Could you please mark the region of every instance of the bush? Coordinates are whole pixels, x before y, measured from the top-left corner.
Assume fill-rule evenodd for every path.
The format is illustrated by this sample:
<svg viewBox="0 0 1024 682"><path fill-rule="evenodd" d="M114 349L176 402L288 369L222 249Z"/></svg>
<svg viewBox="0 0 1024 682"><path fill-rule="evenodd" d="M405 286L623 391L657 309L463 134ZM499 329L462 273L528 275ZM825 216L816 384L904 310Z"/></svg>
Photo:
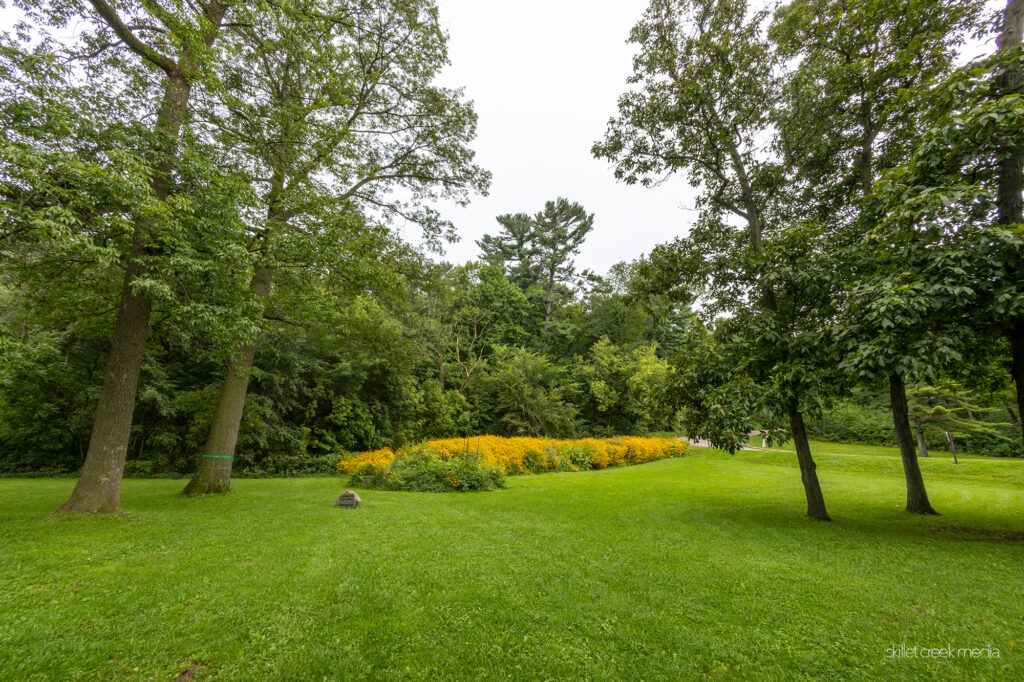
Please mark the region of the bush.
<svg viewBox="0 0 1024 682"><path fill-rule="evenodd" d="M963 436L957 439L957 446L959 450L973 454L1000 457L1010 457L1019 458L1024 457L1024 447L1019 440L1020 436L1019 430L1015 424L1007 424L999 433L987 434L982 433Z"/></svg>
<svg viewBox="0 0 1024 682"><path fill-rule="evenodd" d="M351 478L349 485L373 489L424 492L482 491L504 487L504 474L499 468L486 465L477 457L466 452L455 458L441 459L437 453L425 448L418 448L403 453L386 464L364 463Z"/></svg>
<svg viewBox="0 0 1024 682"><path fill-rule="evenodd" d="M534 474L552 471L578 471L636 464L685 455L689 445L674 438L621 437L604 439L557 440L525 437L476 436L426 441L419 446L443 460L471 457L506 474ZM390 461L407 456L402 449L397 454L388 448L363 453L343 455L336 468L339 474L360 472L365 465L383 469Z"/></svg>
<svg viewBox="0 0 1024 682"><path fill-rule="evenodd" d="M333 474L336 468L336 456L328 454L316 454L303 453L297 454L279 453L264 456L257 465L244 466L237 469L232 475L242 478L304 477L327 476Z"/></svg>

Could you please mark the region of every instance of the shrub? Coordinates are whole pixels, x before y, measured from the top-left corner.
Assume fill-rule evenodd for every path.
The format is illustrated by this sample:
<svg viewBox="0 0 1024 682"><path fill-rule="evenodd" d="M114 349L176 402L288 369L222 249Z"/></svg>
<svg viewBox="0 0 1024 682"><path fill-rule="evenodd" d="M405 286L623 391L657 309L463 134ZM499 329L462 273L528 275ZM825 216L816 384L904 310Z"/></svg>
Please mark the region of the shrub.
<svg viewBox="0 0 1024 682"><path fill-rule="evenodd" d="M453 458L443 459L435 452L425 448L417 448L398 455L387 464L373 463L364 463L351 478L349 484L356 487L390 490L427 492L478 491L492 490L504 486L504 474L501 469L482 463L478 457L465 453Z"/></svg>
<svg viewBox="0 0 1024 682"><path fill-rule="evenodd" d="M336 456L324 454L313 455L308 453L293 454L279 453L264 456L257 465L242 465L232 475L241 478L303 477L331 475L336 467Z"/></svg>
<svg viewBox="0 0 1024 682"><path fill-rule="evenodd" d="M470 457L507 474L534 474L552 471L576 471L644 463L660 459L686 455L688 444L673 438L623 437L604 439L557 440L525 437L473 436L473 437L432 440L422 443L420 447L433 453L442 461ZM380 468L405 453L401 449L398 454L387 448L379 450L344 456L336 467L340 474L359 472L364 465L371 464Z"/></svg>

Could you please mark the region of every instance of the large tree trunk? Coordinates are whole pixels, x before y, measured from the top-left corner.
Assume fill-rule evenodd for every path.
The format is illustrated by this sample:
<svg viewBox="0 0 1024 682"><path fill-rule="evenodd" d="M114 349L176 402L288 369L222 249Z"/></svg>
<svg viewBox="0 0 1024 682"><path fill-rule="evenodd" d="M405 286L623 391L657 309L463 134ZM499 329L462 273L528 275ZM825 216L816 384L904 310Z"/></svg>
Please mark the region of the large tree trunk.
<svg viewBox="0 0 1024 682"><path fill-rule="evenodd" d="M149 327L150 302L144 295L132 293L132 283L144 270L137 259L144 253L143 228L136 226L130 257L126 273L103 381L96 409L86 457L80 476L70 497L55 513L109 513L119 511L121 481L129 442L133 411L145 342Z"/></svg>
<svg viewBox="0 0 1024 682"><path fill-rule="evenodd" d="M1022 175L1022 155L1016 154L1000 160L998 186L998 223L1002 225L1012 225L1024 222L1022 207L1022 189L1024 182ZM1012 320L1006 332L1012 349L1012 372L1017 395L1018 413L1024 416L1024 320ZM1024 33L1024 0L1008 0L1001 32L996 41L1000 50L1008 50L1020 44ZM1024 76L1019 69L1011 68L1003 72L999 80L999 95L1003 96L1019 90L1024 82ZM1021 421L1022 436L1024 440L1024 417Z"/></svg>
<svg viewBox="0 0 1024 682"><path fill-rule="evenodd" d="M95 413L86 457L81 474L70 497L55 513L85 513L118 512L121 482L129 441L135 400L152 305L145 295L133 291L133 282L146 272L140 259L145 256L150 235L149 218L137 218L135 223L118 310L102 385ZM190 87L184 79L168 79L155 128L163 144L169 147L163 153L171 155L187 110ZM170 193L170 161L165 161L153 176L151 188L155 198L164 201Z"/></svg>
<svg viewBox="0 0 1024 682"><path fill-rule="evenodd" d="M906 511L919 514L938 514L929 503L913 441L913 436L911 431L904 379L899 373L893 373L889 375L891 407L896 433L900 449L907 487L907 502Z"/></svg>
<svg viewBox="0 0 1024 682"><path fill-rule="evenodd" d="M238 352L239 360L229 365L209 433L204 452L200 458L199 469L183 491L185 495L194 496L212 493L222 493L231 491L230 479L234 455L246 398L250 374L253 364L256 347L254 342L240 347ZM251 289L255 295L264 300L269 296L273 275L269 268L260 267L255 273L251 282Z"/></svg>
<svg viewBox="0 0 1024 682"><path fill-rule="evenodd" d="M831 520L827 513L823 496L816 472L816 467L811 454L802 415L795 400L787 402L787 410L788 414L807 502L807 514L809 518L826 521Z"/></svg>
<svg viewBox="0 0 1024 682"><path fill-rule="evenodd" d="M921 457L929 457L927 446L921 421L919 420L915 420L915 425L918 447L919 453Z"/></svg>

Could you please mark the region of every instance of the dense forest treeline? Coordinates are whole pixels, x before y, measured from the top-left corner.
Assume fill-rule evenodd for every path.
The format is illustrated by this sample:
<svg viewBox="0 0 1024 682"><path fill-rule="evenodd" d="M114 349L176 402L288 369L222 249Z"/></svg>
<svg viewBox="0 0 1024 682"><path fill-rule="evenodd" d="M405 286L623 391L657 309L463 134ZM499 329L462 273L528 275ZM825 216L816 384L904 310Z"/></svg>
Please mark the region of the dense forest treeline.
<svg viewBox="0 0 1024 682"><path fill-rule="evenodd" d="M499 266L476 263L454 266L416 259L402 286L390 291L334 298L331 315L298 323L285 312L262 332L239 436L236 466L252 473L290 473L332 470L340 451L405 445L427 438L481 433L559 437L630 434L679 428L669 397L671 367L667 357L699 323L687 312L648 313L631 303L620 282L590 279L584 293L559 283L549 317L547 289L529 283L524 289L512 283ZM75 324L64 330L31 329L27 310L9 306L9 321L17 320L26 335L18 342L8 321L0 436L4 472L71 472L82 466L109 336L103 329L91 337ZM136 474L193 471L208 431L225 365L216 356L200 354L170 326L155 325L146 351L128 454L128 471Z"/></svg>
<svg viewBox="0 0 1024 682"><path fill-rule="evenodd" d="M192 472L188 495L229 491L231 469L270 474L325 470L339 452L469 434L596 436L674 430L735 451L755 429L794 439L810 517L828 519L808 435L899 445L906 477L908 512L933 513L916 458L953 436L967 451L1020 456L1024 402L1024 246L1020 172L1024 142L1024 0L991 13L980 0L794 0L770 11L739 0L653 0L629 35L635 67L605 134L591 149L624 182L648 185L681 173L700 193L690 231L602 274L580 268L574 261L598 217L567 197L498 217L475 262L451 266L436 253L456 230L435 208L438 199L464 204L488 189L491 175L474 162L475 112L463 93L434 82L447 61L447 41L433 0L146 3L129 0L28 0L19 4L25 20L0 40L0 249L0 471L82 473L64 512L116 511L122 473ZM964 41L996 36L997 50L966 65L955 59ZM397 236L409 224L420 228L424 249Z"/></svg>

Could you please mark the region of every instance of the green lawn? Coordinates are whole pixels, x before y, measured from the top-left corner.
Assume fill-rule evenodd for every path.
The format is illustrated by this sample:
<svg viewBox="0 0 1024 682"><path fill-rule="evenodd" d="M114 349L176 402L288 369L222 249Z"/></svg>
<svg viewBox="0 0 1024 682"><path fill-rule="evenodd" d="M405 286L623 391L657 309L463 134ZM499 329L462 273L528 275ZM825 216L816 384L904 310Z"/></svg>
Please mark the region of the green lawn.
<svg viewBox="0 0 1024 682"><path fill-rule="evenodd" d="M239 480L232 495L191 500L180 497L181 480L129 480L123 488L124 517L45 518L71 490L73 480L0 480L0 679L173 679L183 671L202 679L703 679L1024 679L1024 541L1006 531L1024 531L1024 462L973 460L958 467L940 459L923 463L930 494L942 517L918 518L902 513L902 477L892 457L819 457L819 470L833 524L803 520L802 491L792 456L782 453L693 451L691 456L623 469L510 478L506 489L489 494L363 493L363 508L345 512L330 506L344 479ZM885 649L899 647L997 647L1000 658L892 659Z"/></svg>
<svg viewBox="0 0 1024 682"><path fill-rule="evenodd" d="M873 455L899 457L900 453L899 448L895 447L868 445L856 443L837 443L812 440L808 440L813 455L822 454ZM920 459L948 459L952 462L952 454L947 451L934 448L929 448L929 458ZM790 440L782 444L774 444L769 448L795 452L794 441ZM748 439L747 444L754 447L761 447L762 440L759 436ZM977 458L982 456L966 453L958 453L958 460Z"/></svg>

